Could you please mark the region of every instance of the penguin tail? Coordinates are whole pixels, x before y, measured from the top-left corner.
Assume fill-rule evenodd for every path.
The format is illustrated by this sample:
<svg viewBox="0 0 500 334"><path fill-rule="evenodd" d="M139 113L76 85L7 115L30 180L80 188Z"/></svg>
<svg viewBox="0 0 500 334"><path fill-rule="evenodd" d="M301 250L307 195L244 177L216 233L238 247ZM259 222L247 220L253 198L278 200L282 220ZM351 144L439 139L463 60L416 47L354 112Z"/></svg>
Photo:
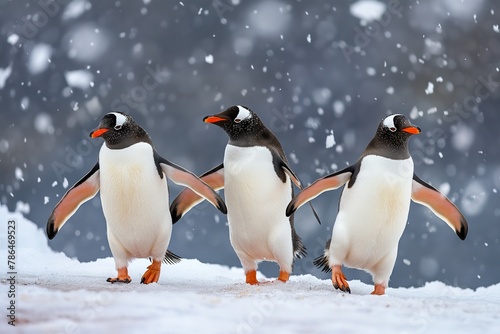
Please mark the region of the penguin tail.
<svg viewBox="0 0 500 334"><path fill-rule="evenodd" d="M331 240L332 239L329 239L326 244L323 255L320 256L316 258L313 262L313 264L324 272L329 273L327 272L331 272L331 269L329 263L329 251Z"/></svg>
<svg viewBox="0 0 500 334"><path fill-rule="evenodd" d="M298 234L293 229L293 237L292 235L293 241L293 253L295 258L300 259L301 259L307 256L307 250Z"/></svg>
<svg viewBox="0 0 500 334"><path fill-rule="evenodd" d="M168 250L167 250L164 257L163 262L166 264L172 265L176 264L180 262L182 258L179 256Z"/></svg>

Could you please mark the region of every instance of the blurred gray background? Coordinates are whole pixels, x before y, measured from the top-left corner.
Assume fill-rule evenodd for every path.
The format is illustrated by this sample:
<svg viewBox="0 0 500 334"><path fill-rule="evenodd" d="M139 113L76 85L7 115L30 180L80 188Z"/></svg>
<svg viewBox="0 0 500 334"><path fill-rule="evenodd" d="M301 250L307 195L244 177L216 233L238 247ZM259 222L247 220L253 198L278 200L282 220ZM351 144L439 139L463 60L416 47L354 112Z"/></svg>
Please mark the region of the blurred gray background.
<svg viewBox="0 0 500 334"><path fill-rule="evenodd" d="M127 1L0 1L0 201L12 210L19 210L42 228L59 198L95 164L102 141L87 138L104 114L112 110L128 112L150 133L160 154L198 174L222 162L227 136L220 128L202 123L203 117L238 103L252 108L281 141L292 167L305 184L356 161L375 131L380 120L389 113L403 113L424 130L410 142L416 173L450 196L469 220L469 236L461 242L449 227L425 208L413 202L390 286L419 286L436 279L460 287L474 288L500 282L499 203L500 175L499 128L500 2L483 0L359 1L289 1L269 0L161 1L157 0ZM226 217L204 202L175 225L169 249L183 257L232 266L241 266L229 243ZM105 223L98 196L81 207L50 244L56 250L85 262L111 255L106 238ZM308 249L309 257L295 263L294 274L310 273L321 278L329 277L312 267L312 259L321 254L325 241L330 237L340 190L324 194L312 202L324 224L318 225L307 206L296 213L296 226ZM357 270L347 270L348 278L371 282L369 275ZM278 267L273 263L259 266L268 277L277 277ZM171 183L171 198L182 189Z"/></svg>

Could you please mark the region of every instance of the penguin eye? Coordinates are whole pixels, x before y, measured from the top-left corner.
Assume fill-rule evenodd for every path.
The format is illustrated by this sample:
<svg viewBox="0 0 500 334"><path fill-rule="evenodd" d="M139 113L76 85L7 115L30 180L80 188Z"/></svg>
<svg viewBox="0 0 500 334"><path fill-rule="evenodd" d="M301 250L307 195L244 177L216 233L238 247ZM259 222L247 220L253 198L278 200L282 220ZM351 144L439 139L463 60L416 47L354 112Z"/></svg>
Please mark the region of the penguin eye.
<svg viewBox="0 0 500 334"><path fill-rule="evenodd" d="M233 121L236 123L240 123L241 121L241 119L237 118Z"/></svg>
<svg viewBox="0 0 500 334"><path fill-rule="evenodd" d="M391 127L388 129L392 132L395 132L397 130L396 127Z"/></svg>
<svg viewBox="0 0 500 334"><path fill-rule="evenodd" d="M122 127L122 125L115 125L114 128L116 130L120 130Z"/></svg>

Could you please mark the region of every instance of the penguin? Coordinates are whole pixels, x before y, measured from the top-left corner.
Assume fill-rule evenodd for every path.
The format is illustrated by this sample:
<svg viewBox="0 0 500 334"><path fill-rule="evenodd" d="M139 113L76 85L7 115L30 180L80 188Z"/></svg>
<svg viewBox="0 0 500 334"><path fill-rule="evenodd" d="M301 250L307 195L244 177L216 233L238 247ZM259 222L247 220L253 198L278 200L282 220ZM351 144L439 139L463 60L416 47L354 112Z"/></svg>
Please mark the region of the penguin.
<svg viewBox="0 0 500 334"><path fill-rule="evenodd" d="M110 112L103 117L97 129L90 133L90 138L103 138L104 142L100 150L97 163L84 177L71 187L52 211L46 227L48 238L52 240L65 223L76 211L80 205L92 198L100 191L103 212L106 220L108 242L114 258L118 276L106 279L112 283L118 282L127 283L131 282L127 267L132 258L150 258L152 263L141 278L141 283L147 284L159 281L162 258L169 263L179 262L180 258L167 250L171 235L172 225L172 217L169 208L169 193L165 176L178 184L188 187L207 200L223 213L228 212L224 202L216 192L192 173L185 169L170 162L158 154L148 133L127 114L120 112Z"/></svg>
<svg viewBox="0 0 500 334"><path fill-rule="evenodd" d="M263 260L277 262L280 268L278 281L287 282L292 271L294 257L300 258L306 255L306 249L295 230L293 214L288 219L285 215L286 206L293 197L292 181L298 188L302 184L289 166L283 149L277 138L262 122L255 112L244 106L236 105L218 114L205 117L202 121L220 126L229 135L229 141L225 149L224 162L199 177L215 190L224 188L229 226L230 242L242 265L246 276L246 283L253 285L260 284L256 276L257 264ZM171 208L174 222L203 200L189 189L184 189L172 203Z"/></svg>
<svg viewBox="0 0 500 334"><path fill-rule="evenodd" d="M307 187L290 202L286 210L287 217L292 215L297 209L323 192L344 186L340 200L338 212L332 232L332 237L327 243L323 255L314 260L314 264L327 272L332 271L332 282L335 288L350 293L350 288L342 271L342 265L365 270L372 275L374 283L373 295L384 295L394 267L398 249L398 244L407 222L411 200L427 207L450 226L463 241L466 237L469 226L465 218L453 203L436 189L418 177L414 172L414 165L408 149L408 142L410 137L421 132L420 128L414 125L402 114L393 114L385 118L380 122L375 135L355 164L319 179Z"/></svg>

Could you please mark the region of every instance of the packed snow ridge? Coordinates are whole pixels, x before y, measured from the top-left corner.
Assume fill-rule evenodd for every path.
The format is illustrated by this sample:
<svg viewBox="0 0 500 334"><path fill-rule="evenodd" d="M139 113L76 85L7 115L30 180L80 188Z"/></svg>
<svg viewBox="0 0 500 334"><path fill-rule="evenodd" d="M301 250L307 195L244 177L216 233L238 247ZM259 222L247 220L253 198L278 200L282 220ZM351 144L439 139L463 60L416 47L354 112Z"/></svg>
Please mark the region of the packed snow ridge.
<svg viewBox="0 0 500 334"><path fill-rule="evenodd" d="M139 285L141 275L148 262L144 259L135 260L128 268L133 281L129 284L112 284L105 282L106 278L115 274L113 258L107 258L84 264L51 250L44 232L18 212L10 213L5 206L0 206L0 218L3 222L14 221L16 232L16 270L14 287L5 275L1 283L3 319L0 323L0 332L45 333L97 333L126 331L127 333L162 332L191 333L200 331L204 333L253 333L290 332L319 333L341 331L367 333L375 332L394 333L478 333L497 333L500 322L500 284L471 290L448 286L440 282L431 282L420 288L388 288L386 296L370 296L372 286L358 281L349 281L353 294L345 294L334 290L329 280L322 280L310 275L292 275L288 283L275 282L260 275L258 279L268 282L255 287L245 284L243 270L214 264L205 264L193 259L185 259L179 264L172 266L164 265L159 284ZM15 290L15 328L7 323L8 290ZM7 232L0 234L2 272L7 274Z"/></svg>

